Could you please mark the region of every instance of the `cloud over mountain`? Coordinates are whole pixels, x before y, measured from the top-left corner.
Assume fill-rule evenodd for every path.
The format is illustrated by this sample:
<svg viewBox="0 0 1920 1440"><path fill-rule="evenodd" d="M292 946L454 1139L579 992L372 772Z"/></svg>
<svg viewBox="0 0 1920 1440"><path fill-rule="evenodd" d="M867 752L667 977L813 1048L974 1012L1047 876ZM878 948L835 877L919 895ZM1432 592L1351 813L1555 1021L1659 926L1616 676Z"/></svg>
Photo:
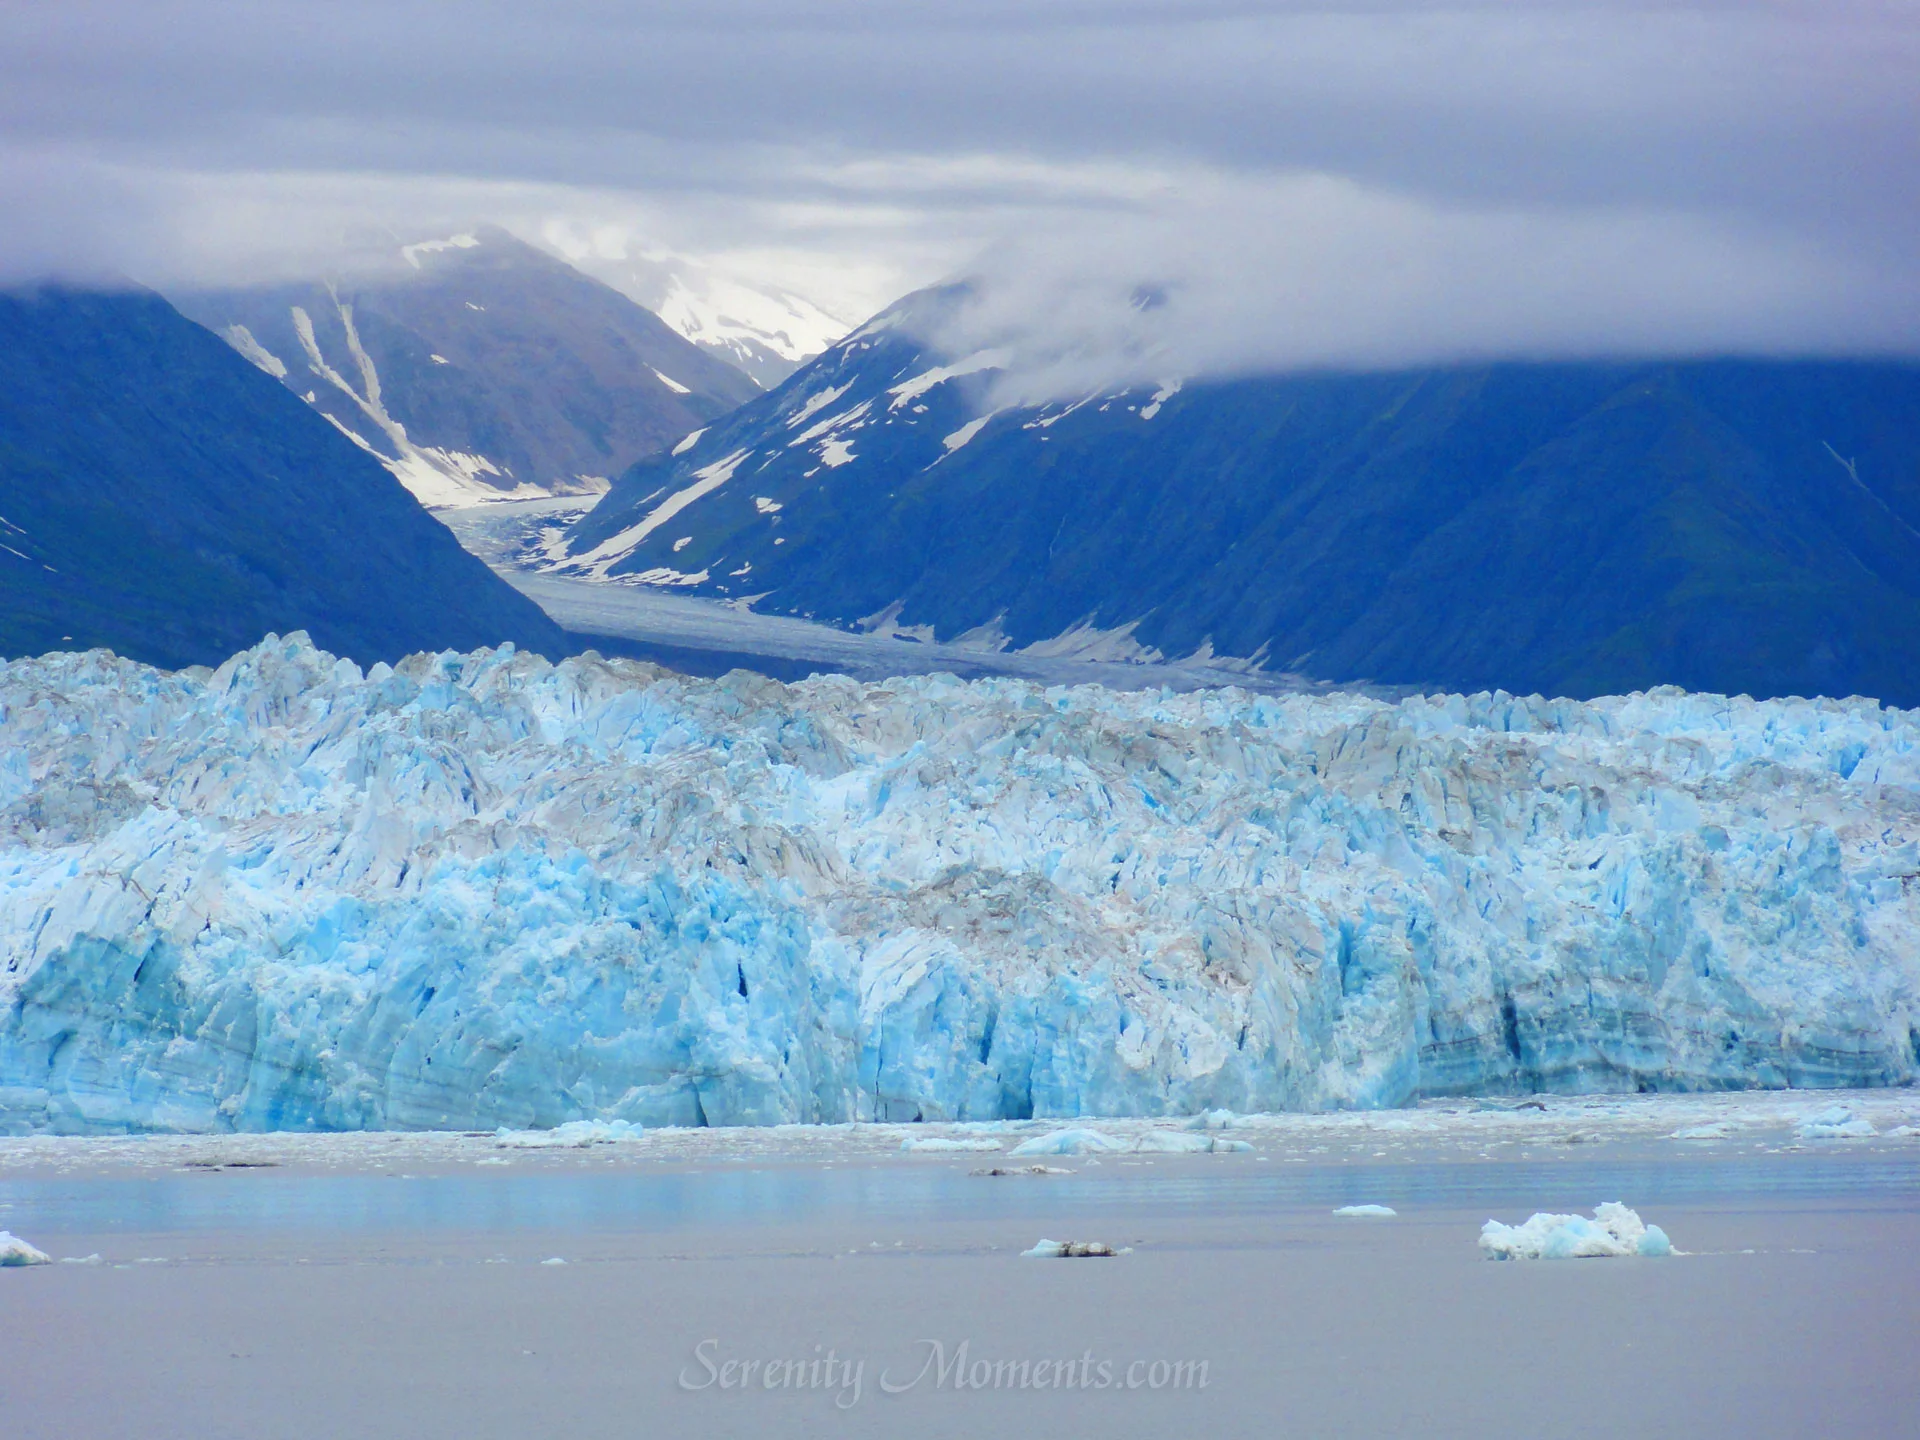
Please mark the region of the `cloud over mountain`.
<svg viewBox="0 0 1920 1440"><path fill-rule="evenodd" d="M855 4L720 0L550 6L345 1L319 17L309 5L80 0L0 16L0 272L119 268L162 283L296 265L352 229L494 218L532 238L560 226L662 239L687 253L731 259L845 314L962 267L1003 278L1001 306L1069 322L1064 348L1165 349L1167 363L1228 366L1425 360L1458 353L1587 354L1626 350L1910 350L1920 343L1920 264L1905 241L1920 225L1920 22L1909 7L1872 3L1699 4L1683 10L1626 3L1195 3ZM1144 281L1170 300L1144 327L1126 303Z"/></svg>

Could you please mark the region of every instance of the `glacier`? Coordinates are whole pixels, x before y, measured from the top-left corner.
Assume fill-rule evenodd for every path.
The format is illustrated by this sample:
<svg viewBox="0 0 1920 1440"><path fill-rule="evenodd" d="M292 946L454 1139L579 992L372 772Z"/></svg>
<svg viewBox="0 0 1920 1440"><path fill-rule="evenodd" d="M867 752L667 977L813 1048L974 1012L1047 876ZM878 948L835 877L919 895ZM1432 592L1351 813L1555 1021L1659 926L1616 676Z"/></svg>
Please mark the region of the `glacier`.
<svg viewBox="0 0 1920 1440"><path fill-rule="evenodd" d="M0 1133L576 1128L589 1137L637 1126L1152 1116L1396 1106L1430 1095L1899 1085L1913 1082L1920 1041L1920 716L1861 699L1753 701L1668 690L1583 702L1492 694L1408 698L1050 688L1015 679L696 678L590 654L555 664L508 647L357 668L294 636L270 638L213 670L163 672L97 650L0 663Z"/></svg>

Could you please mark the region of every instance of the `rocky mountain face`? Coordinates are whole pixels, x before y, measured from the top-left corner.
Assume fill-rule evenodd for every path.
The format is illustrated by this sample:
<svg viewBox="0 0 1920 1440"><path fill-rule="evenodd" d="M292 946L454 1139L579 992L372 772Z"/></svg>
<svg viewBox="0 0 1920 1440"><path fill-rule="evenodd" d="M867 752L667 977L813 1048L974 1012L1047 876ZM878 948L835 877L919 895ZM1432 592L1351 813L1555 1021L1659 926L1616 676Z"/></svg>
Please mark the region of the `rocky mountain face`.
<svg viewBox="0 0 1920 1440"><path fill-rule="evenodd" d="M331 650L368 664L417 651L502 643L558 654L566 639L546 616L465 551L364 449L213 335L149 292L96 293L52 288L0 293L0 656L105 648L164 667L215 664L270 632L306 631Z"/></svg>
<svg viewBox="0 0 1920 1440"><path fill-rule="evenodd" d="M1229 655L1331 681L1589 696L1670 684L1725 693L1867 695L1920 704L1920 366L1897 362L1723 360L1481 365L1397 372L1161 381L1028 404L1007 399L1007 352L946 353L925 340L956 291L915 295L843 340L771 393L626 473L572 533L562 573L634 578L852 626L1000 649L1142 658Z"/></svg>
<svg viewBox="0 0 1920 1440"><path fill-rule="evenodd" d="M497 228L397 247L382 266L337 280L178 295L179 306L300 397L396 474L424 504L444 507L497 498L599 492L612 476L758 394L759 387L739 370L695 345L629 298Z"/></svg>

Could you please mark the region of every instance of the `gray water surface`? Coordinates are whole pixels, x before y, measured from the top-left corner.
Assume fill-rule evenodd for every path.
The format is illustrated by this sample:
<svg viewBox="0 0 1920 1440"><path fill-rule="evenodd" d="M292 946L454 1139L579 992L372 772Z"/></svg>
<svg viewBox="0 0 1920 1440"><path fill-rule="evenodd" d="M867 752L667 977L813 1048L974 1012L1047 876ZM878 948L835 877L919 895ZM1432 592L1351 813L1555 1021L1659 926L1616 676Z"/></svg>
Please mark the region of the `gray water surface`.
<svg viewBox="0 0 1920 1440"><path fill-rule="evenodd" d="M251 1169L136 1176L34 1178L0 1181L0 1226L25 1234L194 1233L237 1230L670 1231L872 1218L965 1220L1233 1216L1374 1202L1406 1210L1589 1210L1601 1200L1619 1199L1638 1206L1721 1204L1770 1207L1815 1201L1920 1198L1920 1146L1911 1153L1855 1155L1842 1152L1377 1164L1265 1164L1238 1157L1199 1157L1129 1166L1110 1161L1057 1176L992 1178L968 1173L1001 1157L969 1156L966 1163L914 1161L832 1167L772 1163L693 1170L660 1167L502 1169L414 1176L395 1173L320 1174Z"/></svg>

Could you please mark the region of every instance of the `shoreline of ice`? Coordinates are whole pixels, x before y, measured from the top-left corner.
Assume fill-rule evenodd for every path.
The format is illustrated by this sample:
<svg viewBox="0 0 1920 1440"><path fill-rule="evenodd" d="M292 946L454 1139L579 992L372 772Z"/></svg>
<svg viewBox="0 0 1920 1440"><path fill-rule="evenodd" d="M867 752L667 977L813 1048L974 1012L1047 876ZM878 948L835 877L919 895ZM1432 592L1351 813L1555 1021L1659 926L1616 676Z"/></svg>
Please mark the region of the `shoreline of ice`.
<svg viewBox="0 0 1920 1440"><path fill-rule="evenodd" d="M1083 1159L1234 1165L1251 1160L1286 1163L1405 1163L1438 1159L1575 1158L1608 1146L1640 1155L1887 1153L1920 1155L1920 1089L1851 1092L1740 1092L1711 1095L1554 1097L1528 1102L1433 1101L1405 1110L1234 1115L1224 1128L1252 1149L1236 1154L1137 1144L1145 1136L1203 1138L1192 1120L1103 1119L1096 1128L1114 1141L1114 1150L1082 1152ZM650 1163L692 1165L739 1162L951 1164L973 1166L1011 1153L1024 1142L1059 1130L1057 1122L1043 1121L799 1124L756 1127L584 1127L543 1131L280 1132L182 1135L0 1137L0 1177L44 1172L302 1168L375 1169L382 1167L561 1166ZM1874 1131L1809 1139L1809 1123L1832 1111L1837 1100L1854 1120Z"/></svg>

